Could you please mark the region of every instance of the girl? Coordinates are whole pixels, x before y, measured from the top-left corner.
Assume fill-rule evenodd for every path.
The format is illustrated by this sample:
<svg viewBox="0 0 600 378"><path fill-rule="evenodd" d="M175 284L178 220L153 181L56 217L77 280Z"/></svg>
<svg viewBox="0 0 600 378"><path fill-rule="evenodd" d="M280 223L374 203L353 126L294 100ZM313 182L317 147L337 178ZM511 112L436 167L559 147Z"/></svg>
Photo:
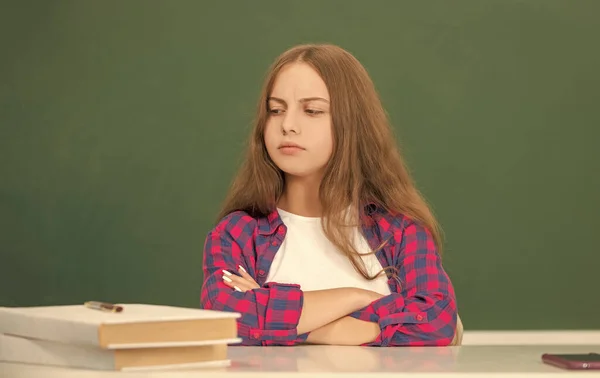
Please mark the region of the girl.
<svg viewBox="0 0 600 378"><path fill-rule="evenodd" d="M392 131L373 84L363 66L347 51L333 45L301 45L284 52L271 67L262 90L247 157L229 192L217 225L207 236L204 251L202 304L205 309L239 312L238 333L245 345L292 345L301 343L384 346L450 345L455 337L457 314L454 290L440 260L441 239L436 220L415 187L395 144Z"/></svg>

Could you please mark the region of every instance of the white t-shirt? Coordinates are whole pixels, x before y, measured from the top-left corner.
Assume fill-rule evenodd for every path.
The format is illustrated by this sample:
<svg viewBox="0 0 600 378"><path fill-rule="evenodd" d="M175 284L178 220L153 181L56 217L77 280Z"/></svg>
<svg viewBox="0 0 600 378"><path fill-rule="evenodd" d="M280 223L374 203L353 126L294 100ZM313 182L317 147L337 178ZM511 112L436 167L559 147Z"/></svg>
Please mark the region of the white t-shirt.
<svg viewBox="0 0 600 378"><path fill-rule="evenodd" d="M389 295L390 291L385 273L381 273L376 279L369 281L356 271L348 257L338 250L326 237L321 226L321 218L305 217L294 214L278 209L279 214L287 228L287 234L274 259L267 277L267 281L280 283L299 284L303 291L311 291L343 287L354 287L370 290L385 295ZM381 271L382 267L375 254L361 256L370 275L373 275ZM355 235L355 247L359 253L363 254L371 251L368 243L357 228Z"/></svg>

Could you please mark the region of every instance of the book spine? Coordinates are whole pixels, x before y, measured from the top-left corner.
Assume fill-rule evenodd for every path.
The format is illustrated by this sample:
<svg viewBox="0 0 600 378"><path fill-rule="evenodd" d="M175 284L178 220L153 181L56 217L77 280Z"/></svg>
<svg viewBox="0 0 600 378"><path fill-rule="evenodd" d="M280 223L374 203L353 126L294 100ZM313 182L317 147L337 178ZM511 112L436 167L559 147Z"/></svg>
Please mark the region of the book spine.
<svg viewBox="0 0 600 378"><path fill-rule="evenodd" d="M0 333L37 339L53 341L65 343L95 346L99 346L99 326L94 324L89 324L61 319L42 318L29 316L17 313L5 312L0 314Z"/></svg>

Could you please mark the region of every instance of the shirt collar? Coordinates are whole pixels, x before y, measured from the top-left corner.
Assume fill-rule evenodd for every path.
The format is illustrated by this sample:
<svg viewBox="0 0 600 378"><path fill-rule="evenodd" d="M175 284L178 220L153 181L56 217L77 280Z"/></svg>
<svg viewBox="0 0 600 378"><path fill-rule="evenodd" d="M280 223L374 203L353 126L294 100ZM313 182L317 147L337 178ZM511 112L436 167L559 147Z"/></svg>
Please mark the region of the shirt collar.
<svg viewBox="0 0 600 378"><path fill-rule="evenodd" d="M274 208L273 211L266 216L259 217L258 222L258 231L260 235L270 235L276 232L279 226L283 224L283 222L276 208Z"/></svg>

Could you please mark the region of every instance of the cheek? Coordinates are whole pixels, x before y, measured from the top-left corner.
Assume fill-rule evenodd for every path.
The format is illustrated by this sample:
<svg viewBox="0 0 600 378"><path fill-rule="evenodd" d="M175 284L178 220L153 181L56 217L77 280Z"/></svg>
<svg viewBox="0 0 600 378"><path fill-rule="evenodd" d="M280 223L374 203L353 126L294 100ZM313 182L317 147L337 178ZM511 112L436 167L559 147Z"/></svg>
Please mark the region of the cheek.
<svg viewBox="0 0 600 378"><path fill-rule="evenodd" d="M264 141L267 148L270 151L275 144L277 143L276 139L277 135L276 134L276 126L273 122L269 121L267 121L264 131Z"/></svg>
<svg viewBox="0 0 600 378"><path fill-rule="evenodd" d="M330 159L333 153L333 144L331 139L330 139L325 143L324 143L322 148L323 154L323 158L325 162L328 162Z"/></svg>
<svg viewBox="0 0 600 378"><path fill-rule="evenodd" d="M321 149L331 152L333 148L333 134L331 125L328 121L328 123L319 128L319 135L315 138L320 142L318 142Z"/></svg>
<svg viewBox="0 0 600 378"><path fill-rule="evenodd" d="M333 136L330 127L326 126L321 129L321 131L315 136L314 140L316 141L314 148L318 153L319 159L323 162L327 162L330 158L332 154L333 150Z"/></svg>

